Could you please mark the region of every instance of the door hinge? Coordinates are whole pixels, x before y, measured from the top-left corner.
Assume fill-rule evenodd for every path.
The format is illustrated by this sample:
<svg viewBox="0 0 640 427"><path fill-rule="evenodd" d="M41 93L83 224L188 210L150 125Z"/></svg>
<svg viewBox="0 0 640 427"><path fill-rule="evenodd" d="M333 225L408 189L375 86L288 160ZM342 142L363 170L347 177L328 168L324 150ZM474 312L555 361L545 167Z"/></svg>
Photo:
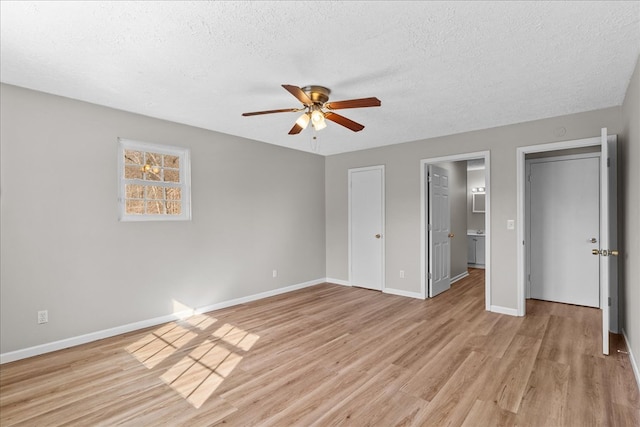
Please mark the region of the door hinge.
<svg viewBox="0 0 640 427"><path fill-rule="evenodd" d="M530 173L527 178L528 182L531 182L532 176Z"/></svg>
<svg viewBox="0 0 640 427"><path fill-rule="evenodd" d="M607 167L610 167L610 158L607 158Z"/></svg>
<svg viewBox="0 0 640 427"><path fill-rule="evenodd" d="M428 230L431 231L432 229L432 225L430 224L428 224Z"/></svg>
<svg viewBox="0 0 640 427"><path fill-rule="evenodd" d="M432 278L432 273L428 273L428 279L431 280Z"/></svg>
<svg viewBox="0 0 640 427"><path fill-rule="evenodd" d="M608 297L608 306L611 306L611 297Z"/></svg>
<svg viewBox="0 0 640 427"><path fill-rule="evenodd" d="M530 284L531 280L531 276L532 275L528 274L528 281Z"/></svg>

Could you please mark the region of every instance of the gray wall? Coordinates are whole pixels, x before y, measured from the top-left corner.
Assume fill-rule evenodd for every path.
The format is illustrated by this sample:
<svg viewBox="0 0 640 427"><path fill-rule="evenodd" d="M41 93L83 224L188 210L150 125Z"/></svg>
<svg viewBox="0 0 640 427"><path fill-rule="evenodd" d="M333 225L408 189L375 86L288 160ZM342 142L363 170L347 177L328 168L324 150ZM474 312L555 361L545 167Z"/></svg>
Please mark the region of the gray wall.
<svg viewBox="0 0 640 427"><path fill-rule="evenodd" d="M623 124L624 128L619 160L621 166L622 200L622 220L623 230L619 243L622 249L621 272L622 317L621 321L622 327L630 343L631 349L635 357L636 363L640 363L640 213L640 55L634 73L630 82L622 108Z"/></svg>
<svg viewBox="0 0 640 427"><path fill-rule="evenodd" d="M420 293L420 160L442 156L491 150L491 211L492 265L491 276L493 305L513 309L517 309L517 285L516 270L517 238L515 230L506 230L507 219L516 219L516 147L599 136L601 127L607 127L611 133L621 133L621 106L605 109L418 141L343 154L328 156L325 163L327 226L326 242L327 252L327 277L348 281L347 200L347 169L382 164L386 166L386 286L409 292ZM566 133L561 137L556 136L557 128L566 128ZM399 270L405 270L405 280L397 279Z"/></svg>
<svg viewBox="0 0 640 427"><path fill-rule="evenodd" d="M485 187L485 169L481 169L477 170L469 170L467 174L467 211L467 229L472 230L485 230L485 213L473 213L472 210L473 205L472 196L472 188Z"/></svg>
<svg viewBox="0 0 640 427"><path fill-rule="evenodd" d="M0 153L1 217L0 354L11 351L167 315L181 305L196 308L325 277L324 157L310 154L10 86L1 85ZM193 221L181 222L117 222L117 137L191 148ZM36 325L36 311L49 310L49 324ZM278 269L278 278L272 278L272 269Z"/></svg>

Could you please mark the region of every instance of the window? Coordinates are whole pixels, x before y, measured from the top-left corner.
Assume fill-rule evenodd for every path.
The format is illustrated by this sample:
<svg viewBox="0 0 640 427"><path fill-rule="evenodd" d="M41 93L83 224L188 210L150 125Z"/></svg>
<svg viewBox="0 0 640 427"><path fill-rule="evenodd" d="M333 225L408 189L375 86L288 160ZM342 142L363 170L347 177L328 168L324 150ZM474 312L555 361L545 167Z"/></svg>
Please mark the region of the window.
<svg viewBox="0 0 640 427"><path fill-rule="evenodd" d="M188 149L119 139L119 189L120 221L171 220L191 220L190 193L190 161Z"/></svg>

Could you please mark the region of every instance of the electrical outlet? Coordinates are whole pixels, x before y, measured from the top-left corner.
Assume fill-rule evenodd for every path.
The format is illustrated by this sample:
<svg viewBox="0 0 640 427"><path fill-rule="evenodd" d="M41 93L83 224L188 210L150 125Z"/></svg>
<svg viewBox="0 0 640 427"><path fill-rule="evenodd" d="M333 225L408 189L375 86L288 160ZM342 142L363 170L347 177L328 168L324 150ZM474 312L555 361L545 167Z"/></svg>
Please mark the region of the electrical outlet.
<svg viewBox="0 0 640 427"><path fill-rule="evenodd" d="M405 278L405 274L404 270L400 270L399 275L400 278L403 279Z"/></svg>
<svg viewBox="0 0 640 427"><path fill-rule="evenodd" d="M43 324L48 322L48 310L41 310L43 311L38 311L37 323L39 324Z"/></svg>
<svg viewBox="0 0 640 427"><path fill-rule="evenodd" d="M273 278L276 278L278 274L278 273L277 269L274 269L272 273Z"/></svg>
<svg viewBox="0 0 640 427"><path fill-rule="evenodd" d="M507 229L510 230L514 230L515 228L515 221L513 220L507 220Z"/></svg>

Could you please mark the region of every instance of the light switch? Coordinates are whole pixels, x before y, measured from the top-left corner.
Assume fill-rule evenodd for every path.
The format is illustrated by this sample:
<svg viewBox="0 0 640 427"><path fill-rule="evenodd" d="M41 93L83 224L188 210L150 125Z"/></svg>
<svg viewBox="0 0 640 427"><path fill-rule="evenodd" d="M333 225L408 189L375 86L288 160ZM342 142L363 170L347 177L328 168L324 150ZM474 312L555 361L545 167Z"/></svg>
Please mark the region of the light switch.
<svg viewBox="0 0 640 427"><path fill-rule="evenodd" d="M510 230L514 230L515 228L515 221L513 220L507 220L507 229Z"/></svg>

